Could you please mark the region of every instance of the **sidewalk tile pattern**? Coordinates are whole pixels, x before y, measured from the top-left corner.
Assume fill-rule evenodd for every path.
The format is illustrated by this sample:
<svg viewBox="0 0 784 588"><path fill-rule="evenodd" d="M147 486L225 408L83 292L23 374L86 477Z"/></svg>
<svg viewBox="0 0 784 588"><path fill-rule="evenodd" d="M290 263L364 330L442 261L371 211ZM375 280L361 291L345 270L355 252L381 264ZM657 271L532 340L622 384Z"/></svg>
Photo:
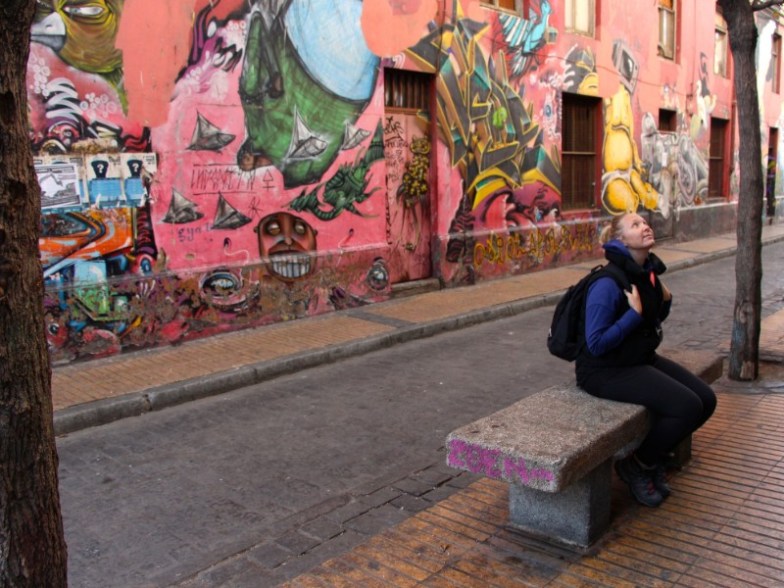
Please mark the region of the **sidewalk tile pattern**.
<svg viewBox="0 0 784 588"><path fill-rule="evenodd" d="M656 253L665 264L665 265L669 266L675 263L690 259L694 257L694 253L687 251L681 251L674 249L663 249L656 249Z"/></svg>
<svg viewBox="0 0 784 588"><path fill-rule="evenodd" d="M734 248L736 244L736 239L722 236L720 237L709 238L673 244L667 247L672 249L696 253L709 253Z"/></svg>
<svg viewBox="0 0 784 588"><path fill-rule="evenodd" d="M695 437L693 462L672 478L674 493L658 510L637 506L617 481L614 487L614 511L611 531L589 554L581 555L531 540L507 528L507 484L484 479L345 553L284 584L288 588L343 586L459 586L465 587L508 586L619 586L768 587L784 585L784 559L781 554L784 522L784 395L721 394L717 413Z"/></svg>
<svg viewBox="0 0 784 588"><path fill-rule="evenodd" d="M489 282L484 282L474 286L450 289L424 294L415 298L406 298L381 305L372 312L384 316L419 323L441 319L529 297L539 296L566 288L585 274L585 269L571 266Z"/></svg>
<svg viewBox="0 0 784 588"><path fill-rule="evenodd" d="M172 347L139 352L86 363L76 363L54 369L52 377L54 411L78 404L104 398L115 397L238 367L367 337L392 330L390 326L354 318L339 313L306 321L298 321L210 337Z"/></svg>
<svg viewBox="0 0 784 588"><path fill-rule="evenodd" d="M658 510L639 508L618 481L613 489L613 528L591 554L582 556L528 539L508 529L506 485L482 479L382 533L300 576L293 577L310 567L277 565L291 586L478 586L784 586L784 450L784 395L726 385L716 414L695 438L693 462L672 481L676 493ZM513 301L550 294L564 289L599 261L587 260L576 265L371 305L350 311L226 334L179 345L54 368L53 391L55 409L127 394L224 371L387 333L399 326L426 322ZM692 251L727 251L733 239L711 239L709 244L680 243L657 248L657 252L668 263L698 258ZM764 319L760 344L765 354L778 353L778 361L784 362L784 314L783 310ZM767 238L784 238L784 224L762 229ZM255 565L258 577L248 579L248 586L264 585L265 571ZM359 535L344 530L341 536L348 545L356 546Z"/></svg>

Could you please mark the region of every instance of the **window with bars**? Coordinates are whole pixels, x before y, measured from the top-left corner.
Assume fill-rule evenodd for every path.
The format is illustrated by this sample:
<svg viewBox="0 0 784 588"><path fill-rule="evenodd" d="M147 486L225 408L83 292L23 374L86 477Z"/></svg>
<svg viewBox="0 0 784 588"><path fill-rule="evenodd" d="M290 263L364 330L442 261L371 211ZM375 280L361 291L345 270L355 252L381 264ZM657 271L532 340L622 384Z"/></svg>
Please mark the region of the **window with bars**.
<svg viewBox="0 0 784 588"><path fill-rule="evenodd" d="M430 91L432 80L432 75L419 72L398 69L386 68L384 71L385 107L416 111L429 109Z"/></svg>
<svg viewBox="0 0 784 588"><path fill-rule="evenodd" d="M709 175L708 198L719 198L724 197L725 193L724 189L725 185L724 179L725 173L725 151L728 125L728 121L721 119L711 118L709 161Z"/></svg>
<svg viewBox="0 0 784 588"><path fill-rule="evenodd" d="M658 0L659 22L659 31L658 52L659 56L669 59L674 60L676 47L676 24L677 0Z"/></svg>
<svg viewBox="0 0 784 588"><path fill-rule="evenodd" d="M521 16L525 16L524 9L525 5L528 0L480 0L483 6L515 13Z"/></svg>
<svg viewBox="0 0 784 588"><path fill-rule="evenodd" d="M593 38L595 29L595 0L564 0L564 25L567 32L585 35Z"/></svg>
<svg viewBox="0 0 784 588"><path fill-rule="evenodd" d="M713 69L715 74L724 77L728 77L727 70L728 43L727 28L726 23L720 12L717 12L715 18L714 57L714 67Z"/></svg>
<svg viewBox="0 0 784 588"><path fill-rule="evenodd" d="M601 99L567 93L563 93L562 116L562 159L561 182L562 205L564 210L594 207L596 199L596 183L598 172L598 165L601 142L599 120L601 108Z"/></svg>

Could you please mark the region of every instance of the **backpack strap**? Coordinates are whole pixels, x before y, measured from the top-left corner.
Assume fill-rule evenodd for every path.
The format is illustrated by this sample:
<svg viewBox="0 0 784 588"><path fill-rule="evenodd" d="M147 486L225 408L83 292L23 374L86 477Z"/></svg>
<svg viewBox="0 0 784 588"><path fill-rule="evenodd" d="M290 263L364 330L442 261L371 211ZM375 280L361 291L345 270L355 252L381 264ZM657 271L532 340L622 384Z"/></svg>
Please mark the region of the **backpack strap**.
<svg viewBox="0 0 784 588"><path fill-rule="evenodd" d="M581 312L579 319L580 344L579 346L580 352L586 345L584 329L586 317L585 304L586 306L588 295L588 290L595 281L603 277L611 277L623 291L631 291L631 284L626 274L621 268L610 262L603 265L598 265L593 268L588 276L588 282L585 288Z"/></svg>
<svg viewBox="0 0 784 588"><path fill-rule="evenodd" d="M610 262L606 264L598 266L591 271L594 275L592 282L601 277L609 276L614 279L616 283L622 290L629 291L631 288L631 284L628 277L624 271L616 265Z"/></svg>

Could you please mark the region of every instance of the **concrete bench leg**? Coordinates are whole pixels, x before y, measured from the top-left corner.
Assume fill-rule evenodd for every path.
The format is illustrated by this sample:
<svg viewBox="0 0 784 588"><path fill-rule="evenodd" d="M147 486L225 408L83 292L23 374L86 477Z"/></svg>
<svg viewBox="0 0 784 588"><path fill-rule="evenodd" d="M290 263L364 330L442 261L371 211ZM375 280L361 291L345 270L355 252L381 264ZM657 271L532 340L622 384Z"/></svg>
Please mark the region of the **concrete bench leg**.
<svg viewBox="0 0 784 588"><path fill-rule="evenodd" d="M514 528L538 537L579 548L587 548L608 528L610 519L612 460L608 459L586 476L557 493L546 492L513 484L509 487L509 513L510 525Z"/></svg>

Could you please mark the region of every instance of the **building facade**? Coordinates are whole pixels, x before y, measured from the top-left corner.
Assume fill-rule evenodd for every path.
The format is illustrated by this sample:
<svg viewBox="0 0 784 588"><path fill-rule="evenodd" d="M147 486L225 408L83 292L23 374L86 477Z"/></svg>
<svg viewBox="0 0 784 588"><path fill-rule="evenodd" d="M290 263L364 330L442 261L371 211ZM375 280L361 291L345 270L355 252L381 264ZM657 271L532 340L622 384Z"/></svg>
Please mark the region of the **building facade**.
<svg viewBox="0 0 784 588"><path fill-rule="evenodd" d="M738 185L736 112L726 25L713 3L676 0L148 0L41 0L33 29L28 75L31 138L42 196L42 257L49 344L56 363L87 359L383 301L402 285L433 278L446 288L547 268L599 255L598 232L610 216L634 209L648 217L660 239L691 239L734 230ZM758 71L763 147L772 204L781 188L781 17L771 10L758 13Z"/></svg>

